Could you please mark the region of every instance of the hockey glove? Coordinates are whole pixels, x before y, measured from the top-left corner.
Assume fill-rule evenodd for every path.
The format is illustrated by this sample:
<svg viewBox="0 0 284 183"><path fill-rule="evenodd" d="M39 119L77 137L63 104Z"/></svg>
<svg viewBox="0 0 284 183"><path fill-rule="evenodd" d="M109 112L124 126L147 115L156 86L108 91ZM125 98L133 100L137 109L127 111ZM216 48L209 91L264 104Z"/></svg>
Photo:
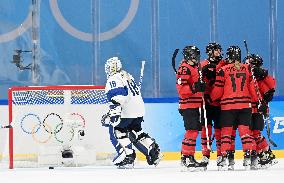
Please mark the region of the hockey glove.
<svg viewBox="0 0 284 183"><path fill-rule="evenodd" d="M263 100L259 102L261 103L258 104L258 112L263 114L264 115L268 114L267 113L267 109L268 109L267 103Z"/></svg>
<svg viewBox="0 0 284 183"><path fill-rule="evenodd" d="M122 109L120 105L118 104L113 104L109 106L110 108L109 113L110 117L110 121L113 126L115 126L119 124L120 122L121 113Z"/></svg>
<svg viewBox="0 0 284 183"><path fill-rule="evenodd" d="M106 115L105 113L102 117L101 122L102 126L107 127L109 127L111 122L110 121L110 116L108 112Z"/></svg>
<svg viewBox="0 0 284 183"><path fill-rule="evenodd" d="M268 75L268 71L262 68L258 67L254 67L253 69L253 73L257 80L262 80Z"/></svg>
<svg viewBox="0 0 284 183"><path fill-rule="evenodd" d="M195 82L194 85L193 93L202 92L204 92L206 87L206 83L205 82L197 81L199 82Z"/></svg>
<svg viewBox="0 0 284 183"><path fill-rule="evenodd" d="M216 65L212 64L209 64L205 65L202 69L202 74L210 80L211 79L215 79L216 73Z"/></svg>
<svg viewBox="0 0 284 183"><path fill-rule="evenodd" d="M273 89L270 90L263 95L263 99L268 103L268 102L272 101L275 90Z"/></svg>

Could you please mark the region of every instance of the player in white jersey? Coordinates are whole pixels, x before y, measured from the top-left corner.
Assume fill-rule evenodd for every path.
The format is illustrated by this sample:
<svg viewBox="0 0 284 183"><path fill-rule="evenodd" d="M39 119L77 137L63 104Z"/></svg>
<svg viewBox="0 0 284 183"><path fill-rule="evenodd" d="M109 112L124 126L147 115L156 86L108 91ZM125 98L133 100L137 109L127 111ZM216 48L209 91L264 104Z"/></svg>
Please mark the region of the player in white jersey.
<svg viewBox="0 0 284 183"><path fill-rule="evenodd" d="M145 113L145 109L143 100L141 96L140 89L137 85L132 75L122 69L122 65L118 57L113 57L108 59L105 65L105 71L107 75L107 81L105 91L110 104L110 109L108 113L103 116L102 123L110 128L110 138L119 155L114 160L114 164L119 167L132 167L136 156L135 150L132 148L132 144L142 153L146 156L147 161L149 165L157 165L162 157L159 147L155 140L142 130L141 124L143 121L143 117Z"/></svg>

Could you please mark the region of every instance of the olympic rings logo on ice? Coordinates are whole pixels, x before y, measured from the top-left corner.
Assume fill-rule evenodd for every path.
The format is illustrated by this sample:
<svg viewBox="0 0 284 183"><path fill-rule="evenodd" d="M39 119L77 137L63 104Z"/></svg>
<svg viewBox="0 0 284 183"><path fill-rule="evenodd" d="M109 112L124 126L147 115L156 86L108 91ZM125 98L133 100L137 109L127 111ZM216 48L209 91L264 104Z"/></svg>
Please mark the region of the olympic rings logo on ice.
<svg viewBox="0 0 284 183"><path fill-rule="evenodd" d="M63 143L64 142L73 140L75 135L75 130L80 129L78 132L85 128L85 120L83 116L81 114L77 113L71 113L69 117L74 118L72 119L67 119L73 121L68 123L64 122L61 116L55 113L50 113L43 118L45 119L41 122L40 118L38 115L31 113L27 113L29 114L24 115L21 120L20 122L20 126L23 132L32 135L33 140L37 142L38 143L47 143L52 137L53 136L57 142Z"/></svg>
<svg viewBox="0 0 284 183"><path fill-rule="evenodd" d="M90 42L94 40L97 41L103 41L111 39L115 37L121 33L127 28L134 18L137 12L139 4L139 0L131 0L130 5L130 6L126 15L124 18L118 25L111 29L105 32L103 32L93 38L93 34L84 32L77 29L68 22L63 16L58 6L58 4L57 0L49 0L51 11L55 19L62 29L72 36L76 38L84 41L88 41ZM0 42L5 42L10 41L15 39L22 34L29 28L32 26L32 14L30 11L26 19L18 27L11 31L7 33L0 35Z"/></svg>

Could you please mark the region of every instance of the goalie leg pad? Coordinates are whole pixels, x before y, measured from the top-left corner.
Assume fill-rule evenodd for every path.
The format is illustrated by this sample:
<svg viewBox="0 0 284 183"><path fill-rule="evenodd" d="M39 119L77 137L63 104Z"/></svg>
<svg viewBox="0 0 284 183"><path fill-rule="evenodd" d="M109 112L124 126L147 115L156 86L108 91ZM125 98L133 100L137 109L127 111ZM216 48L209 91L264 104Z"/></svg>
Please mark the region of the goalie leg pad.
<svg viewBox="0 0 284 183"><path fill-rule="evenodd" d="M113 128L115 129L114 132L116 138L122 148L122 150L120 150L118 155L117 158L114 159L114 164L119 167L121 167L129 164L133 164L135 160L136 156L135 152L131 147L131 142L129 138L128 137L128 133L121 129Z"/></svg>
<svg viewBox="0 0 284 183"><path fill-rule="evenodd" d="M132 154L134 150L128 147L131 147L131 142L128 136L128 133L126 132L124 132L115 128L115 136L117 140L121 146L124 150L126 154L126 155L131 154Z"/></svg>
<svg viewBox="0 0 284 183"><path fill-rule="evenodd" d="M110 140L113 145L115 149L118 154L119 155L122 150L122 147L118 141L115 135L114 131L114 127L111 125L110 124L109 129Z"/></svg>
<svg viewBox="0 0 284 183"><path fill-rule="evenodd" d="M146 156L147 162L150 165L157 165L161 159L162 157L162 153L161 155L160 150L158 144L154 141L156 140L152 138L146 133L141 130L142 131L137 132L133 131L132 130L129 134L131 140L136 148L142 153Z"/></svg>

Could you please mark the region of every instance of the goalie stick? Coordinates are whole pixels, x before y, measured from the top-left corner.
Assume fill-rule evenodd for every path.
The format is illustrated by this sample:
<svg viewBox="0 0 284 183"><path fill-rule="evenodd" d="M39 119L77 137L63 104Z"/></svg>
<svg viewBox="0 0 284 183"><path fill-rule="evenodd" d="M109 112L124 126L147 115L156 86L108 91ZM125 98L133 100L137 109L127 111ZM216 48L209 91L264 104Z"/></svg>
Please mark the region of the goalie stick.
<svg viewBox="0 0 284 183"><path fill-rule="evenodd" d="M271 145L274 145L272 146L277 147L277 144L272 140L270 132L270 119L269 110L265 116L263 113L263 118L266 124L266 130L268 139ZM252 77L254 82L254 86L255 88L257 93L258 99L259 104L261 104L261 99L262 97L260 93L259 92L259 88L257 84L257 81L254 75L253 69L251 70L252 74ZM248 48L248 46L246 40L244 40L245 47L247 54L247 58L250 54Z"/></svg>
<svg viewBox="0 0 284 183"><path fill-rule="evenodd" d="M142 61L141 64L140 77L139 83L138 86L141 91L142 82L143 82L144 68L146 61Z"/></svg>

